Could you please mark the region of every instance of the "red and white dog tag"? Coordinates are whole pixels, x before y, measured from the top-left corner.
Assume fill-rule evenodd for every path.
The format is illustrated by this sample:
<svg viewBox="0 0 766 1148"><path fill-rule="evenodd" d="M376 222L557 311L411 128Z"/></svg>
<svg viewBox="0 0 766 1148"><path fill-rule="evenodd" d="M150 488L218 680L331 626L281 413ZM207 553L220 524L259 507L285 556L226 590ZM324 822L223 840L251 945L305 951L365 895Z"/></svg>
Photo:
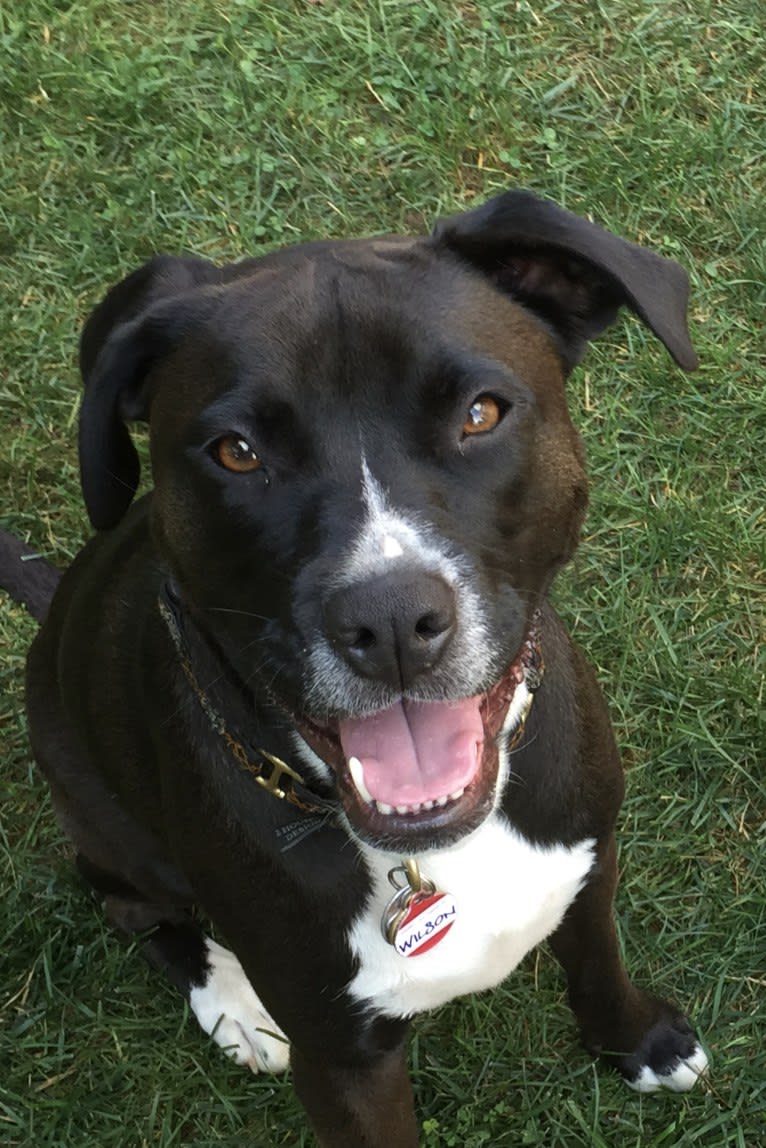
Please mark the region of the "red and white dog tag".
<svg viewBox="0 0 766 1148"><path fill-rule="evenodd" d="M450 894L436 892L432 894L420 893L414 894L401 920L396 927L392 943L399 954L406 957L411 957L425 953L441 942L455 923L457 908L455 900Z"/></svg>
<svg viewBox="0 0 766 1148"><path fill-rule="evenodd" d="M389 880L397 891L389 901L384 910L381 923L384 937L403 957L411 957L425 953L442 941L454 924L457 916L457 905L451 894L437 891L432 881L421 878L418 866L414 859L408 859L403 865L388 872Z"/></svg>

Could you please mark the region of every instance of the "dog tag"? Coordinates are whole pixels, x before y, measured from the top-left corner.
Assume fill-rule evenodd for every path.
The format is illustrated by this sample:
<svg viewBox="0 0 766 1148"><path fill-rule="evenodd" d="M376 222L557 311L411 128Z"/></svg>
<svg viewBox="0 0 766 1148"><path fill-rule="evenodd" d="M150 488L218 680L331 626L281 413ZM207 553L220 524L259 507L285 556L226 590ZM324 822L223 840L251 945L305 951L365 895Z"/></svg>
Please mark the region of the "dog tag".
<svg viewBox="0 0 766 1148"><path fill-rule="evenodd" d="M388 877L396 891L385 907L381 923L384 937L402 956L411 957L427 952L442 940L455 922L457 911L455 900L450 894L437 891L432 881L421 877L417 863L414 859L408 859L403 865L390 871Z"/></svg>
<svg viewBox="0 0 766 1148"><path fill-rule="evenodd" d="M414 893L404 914L394 930L392 944L399 954L405 957L413 957L429 951L443 940L455 922L457 911L455 899L449 894L436 892L431 894Z"/></svg>

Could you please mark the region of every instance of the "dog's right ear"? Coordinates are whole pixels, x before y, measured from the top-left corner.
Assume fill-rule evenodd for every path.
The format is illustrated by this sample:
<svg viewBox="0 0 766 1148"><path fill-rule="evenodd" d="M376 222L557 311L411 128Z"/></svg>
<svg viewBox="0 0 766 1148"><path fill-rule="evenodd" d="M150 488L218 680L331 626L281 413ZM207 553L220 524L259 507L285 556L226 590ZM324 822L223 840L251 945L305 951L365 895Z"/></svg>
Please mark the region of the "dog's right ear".
<svg viewBox="0 0 766 1148"><path fill-rule="evenodd" d="M139 459L125 423L131 420L147 420L149 407L147 379L153 364L172 349L186 329L200 317L204 298L194 296L194 288L220 281L220 270L202 258L157 256L113 287L93 312L85 325L80 346L80 366L86 389L80 413L79 438L81 485L90 520L96 529L109 529L123 517L136 491L140 475Z"/></svg>

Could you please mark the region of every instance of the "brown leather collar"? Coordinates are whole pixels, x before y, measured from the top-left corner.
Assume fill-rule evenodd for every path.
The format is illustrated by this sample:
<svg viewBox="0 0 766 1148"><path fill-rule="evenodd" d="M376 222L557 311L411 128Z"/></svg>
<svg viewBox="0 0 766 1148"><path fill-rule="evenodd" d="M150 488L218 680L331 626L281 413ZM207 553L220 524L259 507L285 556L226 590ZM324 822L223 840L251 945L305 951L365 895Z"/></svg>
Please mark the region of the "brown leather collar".
<svg viewBox="0 0 766 1148"><path fill-rule="evenodd" d="M262 747L249 748L232 735L220 713L216 710L207 691L201 687L194 672L184 637L181 601L169 583L165 583L160 590L158 606L176 650L182 670L210 725L224 742L238 765L252 776L257 783L273 796L285 800L305 813L324 814L338 810L339 803L319 796L308 789L301 775L289 765Z"/></svg>

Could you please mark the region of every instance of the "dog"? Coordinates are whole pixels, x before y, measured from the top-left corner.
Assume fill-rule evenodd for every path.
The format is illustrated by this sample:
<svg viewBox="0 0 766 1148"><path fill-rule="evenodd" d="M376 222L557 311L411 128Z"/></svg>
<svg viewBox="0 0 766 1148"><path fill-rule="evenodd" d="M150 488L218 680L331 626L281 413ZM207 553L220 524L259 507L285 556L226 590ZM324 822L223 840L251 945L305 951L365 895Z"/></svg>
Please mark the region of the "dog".
<svg viewBox="0 0 766 1148"><path fill-rule="evenodd" d="M567 410L565 383L589 344L627 306L655 334L684 371L698 364L687 331L688 278L681 266L521 189L440 222L429 236L310 242L222 267L195 257L155 257L110 290L83 328L79 447L84 500L96 534L65 572L48 608L53 577L18 562L23 548L6 549L5 581L44 621L28 654L27 703L32 746L82 873L103 901L107 915L185 995L200 1024L236 1061L258 1071L292 1070L295 1086L320 1143L328 1148L413 1148L419 1136L405 1060L409 1019L462 994L494 987L545 937L563 968L583 1042L640 1091L689 1089L708 1066L701 1042L678 1006L633 986L622 965L612 915L616 870L614 827L624 788L608 712L593 673L547 599L552 580L576 549L588 499L583 449ZM134 502L140 466L126 423L149 422L153 491ZM203 933L193 913L202 911L228 947Z"/></svg>

